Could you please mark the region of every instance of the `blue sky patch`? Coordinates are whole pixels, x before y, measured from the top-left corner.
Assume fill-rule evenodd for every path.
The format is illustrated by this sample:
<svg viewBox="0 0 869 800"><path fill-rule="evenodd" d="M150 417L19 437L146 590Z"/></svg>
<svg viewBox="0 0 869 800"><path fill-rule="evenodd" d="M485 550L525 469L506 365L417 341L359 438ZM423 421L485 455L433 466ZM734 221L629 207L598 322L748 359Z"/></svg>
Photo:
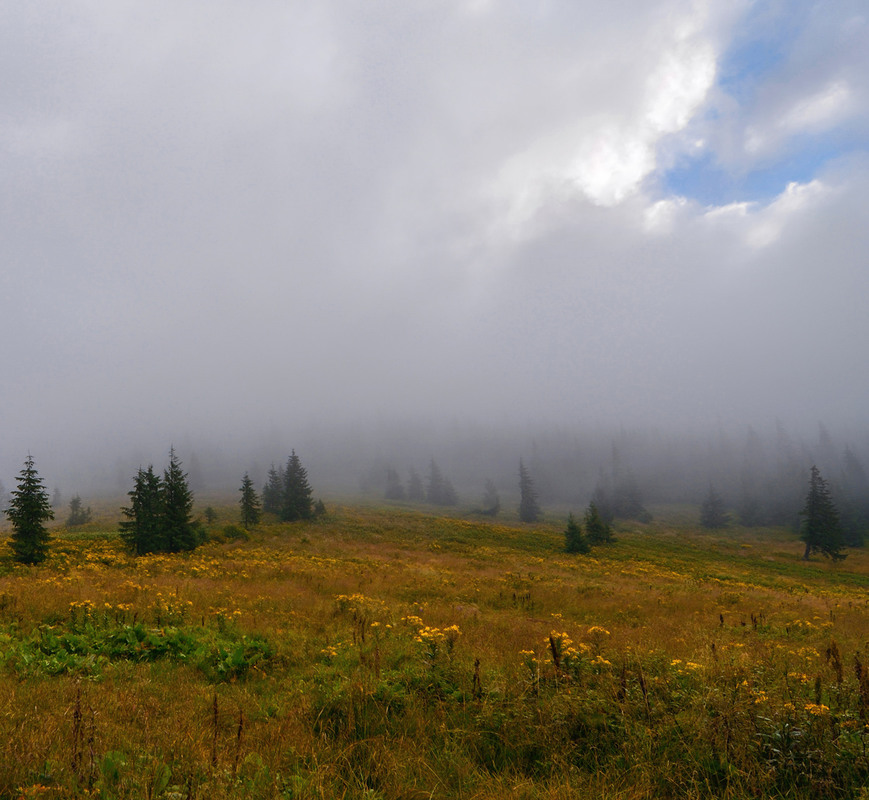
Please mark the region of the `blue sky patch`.
<svg viewBox="0 0 869 800"><path fill-rule="evenodd" d="M840 137L805 137L806 141L801 142L799 147L790 147L777 162L747 172L737 173L723 168L711 153L680 164L663 175L661 188L665 195L677 195L696 200L704 205L723 205L735 202L751 201L766 202L781 194L790 182L806 183L816 177L825 164L842 155L849 149Z"/></svg>
<svg viewBox="0 0 869 800"><path fill-rule="evenodd" d="M755 6L745 18L735 34L731 47L721 58L718 69L718 84L721 89L740 103L750 100L758 83L766 78L778 67L783 64L793 43L800 33L803 15L780 11L774 14L765 3ZM792 8L784 10L793 12Z"/></svg>

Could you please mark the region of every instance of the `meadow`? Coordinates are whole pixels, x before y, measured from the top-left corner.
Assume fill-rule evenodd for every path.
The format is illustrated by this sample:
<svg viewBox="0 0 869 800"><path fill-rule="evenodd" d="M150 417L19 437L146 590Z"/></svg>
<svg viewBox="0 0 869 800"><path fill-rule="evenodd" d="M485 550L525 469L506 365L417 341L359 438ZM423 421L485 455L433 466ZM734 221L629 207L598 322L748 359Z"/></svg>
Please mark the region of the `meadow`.
<svg viewBox="0 0 869 800"><path fill-rule="evenodd" d="M330 505L326 516L303 524L265 523L244 537L236 527L237 508L216 506L215 539L190 554L131 557L122 548L111 514L74 532L56 529L49 560L39 567L14 566L4 545L0 571L0 798L365 798L369 800L440 798L867 798L869 781L869 553L852 550L845 562L801 561L802 543L781 529L701 532L689 512L657 511L655 522L617 525L617 542L581 557L563 553L564 519L533 525L394 507Z"/></svg>

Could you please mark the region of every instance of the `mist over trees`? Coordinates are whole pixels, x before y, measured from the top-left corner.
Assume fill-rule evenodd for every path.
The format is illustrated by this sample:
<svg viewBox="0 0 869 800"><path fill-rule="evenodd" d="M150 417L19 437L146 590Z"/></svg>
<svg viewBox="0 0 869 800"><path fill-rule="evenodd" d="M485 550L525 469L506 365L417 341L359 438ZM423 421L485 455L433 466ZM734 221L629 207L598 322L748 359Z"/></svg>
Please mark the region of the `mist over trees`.
<svg viewBox="0 0 869 800"><path fill-rule="evenodd" d="M708 492L701 506L700 522L703 527L709 529L716 529L723 528L727 523L727 515L725 501L715 490L714 486L710 483Z"/></svg>
<svg viewBox="0 0 869 800"><path fill-rule="evenodd" d="M410 491L418 475L412 469L406 482L392 464L420 462L424 449L435 449L436 485L442 461L448 464L460 506L485 512L487 491L494 490L501 504L517 508L522 497L515 473L516 456L524 450L532 455L522 463L532 480L539 504L566 516L569 509L593 502L606 523L619 519L643 522L651 520L650 507L671 504L690 505L703 525L786 526L797 532L805 494L805 475L816 460L828 479L840 513L846 545L860 546L869 528L869 479L864 465L869 454L869 435L865 432L837 433L820 424L813 431L792 432L779 420L766 429L750 426L733 430L700 431L544 429L492 431L462 426L427 439L422 431L391 438L389 430L381 430L372 448L389 459L358 486L383 495L388 486L404 486L406 502L425 502L419 490Z"/></svg>
<svg viewBox="0 0 869 800"><path fill-rule="evenodd" d="M539 503L537 491L533 480L521 457L519 463L519 491L520 495L519 514L520 521L528 523L536 522L542 517L542 510Z"/></svg>
<svg viewBox="0 0 869 800"><path fill-rule="evenodd" d="M798 532L810 466L816 464L827 482L839 512L845 546L861 546L869 529L869 430L839 430L823 424L799 429L774 420L770 424L705 430L609 429L591 426L494 428L474 424L396 423L358 424L338 422L327 429L314 427L297 437L305 451L305 468L314 471L321 490L343 498L363 494L408 503L446 502L464 510L515 516L521 499L515 467L521 455L533 482L539 505L564 519L570 509L585 508L592 499L605 522L621 519L648 520L649 510L672 504L685 506L698 522L712 484L731 526L784 526ZM284 447L279 434L267 442L238 447L228 459L225 447L196 442L202 484L210 491L238 492L238 475L246 471L261 491L262 511L281 518L285 500L286 463L272 462L275 447ZM68 477L51 472L52 459L45 459L46 483L57 486L68 496L83 496L85 468ZM140 451L131 467L132 456L110 460L105 482L101 491L113 490L116 470L123 471L125 493L138 464L151 462ZM88 485L90 497L101 490Z"/></svg>
<svg viewBox="0 0 869 800"><path fill-rule="evenodd" d="M451 481L443 475L434 458L430 460L426 490L426 502L432 505L447 506L455 506L458 502L458 497Z"/></svg>
<svg viewBox="0 0 869 800"><path fill-rule="evenodd" d="M69 505L70 512L65 523L69 527L74 527L86 524L92 519L92 512L90 507L85 508L80 495L74 495L71 499Z"/></svg>

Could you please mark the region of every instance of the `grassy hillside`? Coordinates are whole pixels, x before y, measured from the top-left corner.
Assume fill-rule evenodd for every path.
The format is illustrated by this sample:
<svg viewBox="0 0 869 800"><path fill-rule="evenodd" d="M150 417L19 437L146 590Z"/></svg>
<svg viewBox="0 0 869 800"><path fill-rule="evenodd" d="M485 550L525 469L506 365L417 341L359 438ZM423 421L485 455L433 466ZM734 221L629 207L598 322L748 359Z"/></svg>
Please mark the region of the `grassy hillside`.
<svg viewBox="0 0 869 800"><path fill-rule="evenodd" d="M869 554L853 551L843 564L800 561L801 545L780 531L709 535L682 521L623 526L615 544L581 557L563 554L563 524L533 526L446 517L409 510L332 506L327 516L312 523L263 525L246 540L215 541L188 555L131 558L109 526L93 523L77 534L58 532L47 564L36 568L14 566L4 553L0 571L0 797L207 798L461 798L858 797L869 776L867 711L869 707ZM218 508L227 523L235 510Z"/></svg>

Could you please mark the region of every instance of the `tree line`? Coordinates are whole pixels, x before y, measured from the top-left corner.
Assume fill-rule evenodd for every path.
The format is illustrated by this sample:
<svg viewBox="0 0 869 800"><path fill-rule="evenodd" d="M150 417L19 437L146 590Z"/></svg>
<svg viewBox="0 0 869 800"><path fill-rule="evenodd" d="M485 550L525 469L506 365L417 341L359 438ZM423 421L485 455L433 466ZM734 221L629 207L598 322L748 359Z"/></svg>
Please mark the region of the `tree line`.
<svg viewBox="0 0 869 800"><path fill-rule="evenodd" d="M193 494L174 448L170 448L169 463L160 476L153 467L139 468L129 495L131 505L121 508L125 519L120 524L121 537L131 552L137 555L160 552L173 553L192 550L208 537L202 524L193 518ZM240 506L242 523L246 528L258 525L262 512L276 514L282 522L309 519L326 511L321 500L314 504L306 470L293 449L285 468L272 467L260 500L248 474L242 478ZM11 546L15 560L27 564L38 564L46 558L50 536L44 523L55 517L48 493L37 471L32 456L28 455L14 491L4 511L12 526ZM809 489L802 507L798 512L800 537L805 544L805 559L817 552L837 560L844 557L842 551L849 543L841 513L834 502L829 484L821 475L819 468L813 465L810 471ZM565 534L565 550L585 554L592 546L613 541L611 519L597 504L601 496L594 496L589 505L582 524L570 513ZM538 521L542 514L533 480L521 457L519 463L520 520L529 523ZM728 521L723 500L711 484L701 509L701 524L708 528L722 527ZM452 495L443 503L442 493L452 486L431 459L426 499L437 504L456 504ZM483 513L497 514L501 503L493 484L488 480L484 502L491 505ZM91 515L77 496L73 498L71 519L86 521Z"/></svg>
<svg viewBox="0 0 869 800"><path fill-rule="evenodd" d="M129 551L135 555L155 553L176 553L193 550L209 538L206 528L193 514L194 497L189 485L188 477L173 447L169 454L169 462L161 475L151 466L139 468L128 496L131 502L120 510L124 518L119 525L121 538ZM18 479L18 487L10 493L4 512L12 526L10 544L15 562L38 565L47 558L50 538L46 523L55 517L48 491L38 473L32 456L28 455ZM321 500L314 503L307 472L293 450L286 468L277 473L280 482L264 487L263 499L269 488L278 489L278 500L274 508L266 508L247 473L242 477L240 504L241 524L247 529L259 524L263 511L272 511L283 521L309 519L326 511ZM83 507L81 499L77 494L70 502L71 512L66 525L75 526L87 523L92 517L91 509Z"/></svg>

